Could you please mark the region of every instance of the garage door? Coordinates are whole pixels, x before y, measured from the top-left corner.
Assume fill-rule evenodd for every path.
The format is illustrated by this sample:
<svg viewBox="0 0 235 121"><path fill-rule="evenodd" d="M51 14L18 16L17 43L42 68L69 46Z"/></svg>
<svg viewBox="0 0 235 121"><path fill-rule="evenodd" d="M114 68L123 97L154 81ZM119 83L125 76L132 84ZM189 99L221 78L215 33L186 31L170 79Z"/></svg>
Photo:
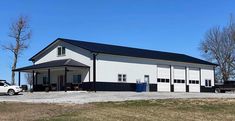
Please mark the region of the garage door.
<svg viewBox="0 0 235 121"><path fill-rule="evenodd" d="M157 77L158 75L157 82L157 90L161 92L161 91L164 92L170 92L170 66L158 65L157 70Z"/></svg>
<svg viewBox="0 0 235 121"><path fill-rule="evenodd" d="M185 77L185 67L174 67L174 72L173 70L174 76L173 75L174 80L174 92L186 92L186 88Z"/></svg>
<svg viewBox="0 0 235 121"><path fill-rule="evenodd" d="M200 84L199 79L200 81L200 76L199 72L200 72L198 68L189 68L189 83L188 81L189 88L189 92L200 92Z"/></svg>

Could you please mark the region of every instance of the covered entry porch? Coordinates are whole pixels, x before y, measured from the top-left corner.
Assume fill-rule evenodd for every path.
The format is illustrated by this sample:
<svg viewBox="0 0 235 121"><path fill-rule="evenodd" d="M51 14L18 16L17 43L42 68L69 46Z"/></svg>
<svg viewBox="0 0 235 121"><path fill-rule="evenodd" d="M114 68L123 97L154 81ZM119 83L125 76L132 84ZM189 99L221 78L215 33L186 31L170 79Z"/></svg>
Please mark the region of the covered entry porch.
<svg viewBox="0 0 235 121"><path fill-rule="evenodd" d="M78 90L91 90L92 88L92 84L90 81L90 67L86 65L71 59L66 59L62 60L58 60L42 63L12 70L19 73L19 78L18 83L20 86L21 80L21 72L30 73L32 74L32 81L33 91L57 91Z"/></svg>

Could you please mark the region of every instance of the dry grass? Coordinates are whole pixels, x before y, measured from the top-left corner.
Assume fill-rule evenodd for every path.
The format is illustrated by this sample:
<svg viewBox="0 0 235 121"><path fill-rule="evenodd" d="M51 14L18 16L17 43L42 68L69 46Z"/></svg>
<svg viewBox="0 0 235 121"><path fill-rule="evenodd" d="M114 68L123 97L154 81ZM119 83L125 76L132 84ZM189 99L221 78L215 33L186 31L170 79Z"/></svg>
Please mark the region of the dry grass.
<svg viewBox="0 0 235 121"><path fill-rule="evenodd" d="M45 120L61 121L66 120L89 121L180 121L184 120L191 121L202 121L206 120L221 121L221 120L226 121L230 121L235 120L235 99L169 99L167 100L159 100L137 101L116 102L102 103L94 103L95 107L93 107L81 110L74 113L67 114L52 118L44 119Z"/></svg>
<svg viewBox="0 0 235 121"><path fill-rule="evenodd" d="M49 104L40 104L22 103L14 103L12 102L8 103L4 102L0 102L0 121L22 121L35 120L44 118L57 116L63 114L79 110L81 108L85 107L89 107L89 105L71 105L65 104L67 105Z"/></svg>
<svg viewBox="0 0 235 121"><path fill-rule="evenodd" d="M114 102L100 103L95 103L84 105L66 105L44 104L37 104L15 103L0 103L0 120L32 120L67 121L75 120L78 121L177 121L181 120L194 121L210 120L217 121L230 121L235 120L235 99L168 99L166 100L159 100L137 101Z"/></svg>

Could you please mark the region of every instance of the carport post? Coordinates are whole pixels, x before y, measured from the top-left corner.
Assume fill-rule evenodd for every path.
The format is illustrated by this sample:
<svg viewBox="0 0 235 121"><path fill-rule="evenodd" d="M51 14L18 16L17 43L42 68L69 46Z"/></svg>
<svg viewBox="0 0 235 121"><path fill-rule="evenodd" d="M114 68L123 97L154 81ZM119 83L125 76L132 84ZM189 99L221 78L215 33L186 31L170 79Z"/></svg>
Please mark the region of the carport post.
<svg viewBox="0 0 235 121"><path fill-rule="evenodd" d="M20 80L21 76L20 78L21 75L19 70L18 75L19 73L18 78L18 86L20 86L21 78Z"/></svg>

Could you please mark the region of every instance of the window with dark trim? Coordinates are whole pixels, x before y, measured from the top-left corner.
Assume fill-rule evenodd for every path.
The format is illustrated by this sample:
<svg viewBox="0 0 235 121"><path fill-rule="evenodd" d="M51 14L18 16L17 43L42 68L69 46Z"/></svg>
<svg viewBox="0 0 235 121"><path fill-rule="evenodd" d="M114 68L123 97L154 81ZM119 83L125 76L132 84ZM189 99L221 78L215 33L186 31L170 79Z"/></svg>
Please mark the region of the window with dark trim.
<svg viewBox="0 0 235 121"><path fill-rule="evenodd" d="M78 84L82 83L81 76L82 75L73 75L73 82L74 84Z"/></svg>
<svg viewBox="0 0 235 121"><path fill-rule="evenodd" d="M206 79L205 82L205 86L207 87L211 87L212 85L211 84L211 80L210 79Z"/></svg>
<svg viewBox="0 0 235 121"><path fill-rule="evenodd" d="M189 84L199 84L199 80L189 80Z"/></svg>
<svg viewBox="0 0 235 121"><path fill-rule="evenodd" d="M65 47L59 46L57 49L57 55L60 56L64 56L66 54L66 50Z"/></svg>
<svg viewBox="0 0 235 121"><path fill-rule="evenodd" d="M127 80L127 75L125 74L118 74L118 81L121 82L126 82Z"/></svg>
<svg viewBox="0 0 235 121"><path fill-rule="evenodd" d="M165 83L169 83L170 80L165 78L159 78L158 77L157 82Z"/></svg>
<svg viewBox="0 0 235 121"><path fill-rule="evenodd" d="M174 79L174 83L185 83L185 80L179 79Z"/></svg>
<svg viewBox="0 0 235 121"><path fill-rule="evenodd" d="M43 78L43 84L45 85L49 84L48 79L45 75Z"/></svg>
<svg viewBox="0 0 235 121"><path fill-rule="evenodd" d="M123 74L123 81L126 82L126 74Z"/></svg>
<svg viewBox="0 0 235 121"><path fill-rule="evenodd" d="M0 86L4 86L4 83L0 82Z"/></svg>

